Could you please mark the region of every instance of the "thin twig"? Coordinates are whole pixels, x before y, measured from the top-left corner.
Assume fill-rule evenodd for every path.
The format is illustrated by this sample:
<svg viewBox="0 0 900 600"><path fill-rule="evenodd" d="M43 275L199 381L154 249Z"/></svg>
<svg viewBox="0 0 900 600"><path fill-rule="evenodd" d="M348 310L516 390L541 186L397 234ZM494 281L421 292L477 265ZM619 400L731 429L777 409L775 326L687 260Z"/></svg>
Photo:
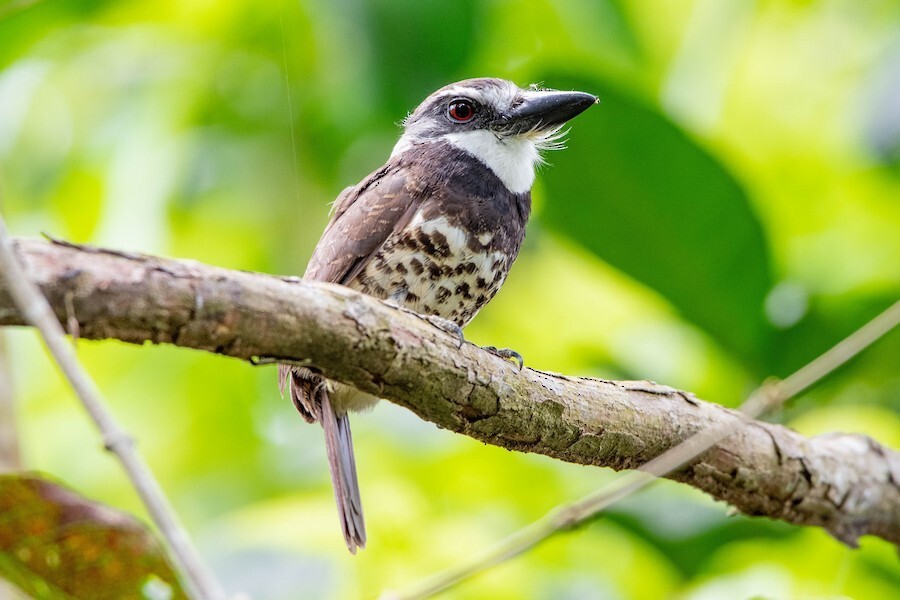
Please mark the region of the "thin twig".
<svg viewBox="0 0 900 600"><path fill-rule="evenodd" d="M5 334L0 331L0 473L21 470L21 459L16 421L16 405Z"/></svg>
<svg viewBox="0 0 900 600"><path fill-rule="evenodd" d="M531 549L558 532L573 529L594 518L604 510L690 462L733 432L737 424L727 422L697 433L646 463L638 470L627 473L595 492L577 501L559 506L540 519L514 533L461 565L436 574L396 592L388 591L381 595L381 600L418 600L431 597ZM785 379L768 381L755 390L741 406L739 410L750 417L755 418L766 412L779 407L785 402L816 383L884 336L900 323L900 300L827 351Z"/></svg>
<svg viewBox="0 0 900 600"><path fill-rule="evenodd" d="M134 448L133 441L118 424L106 406L96 385L80 364L71 345L67 343L64 331L43 294L31 281L15 257L4 221L0 215L0 270L6 280L8 290L15 304L27 322L39 330L47 347L101 433L104 447L116 455L152 518L164 537L171 557L189 597L206 600L217 600L224 597L224 592L199 556L149 468Z"/></svg>

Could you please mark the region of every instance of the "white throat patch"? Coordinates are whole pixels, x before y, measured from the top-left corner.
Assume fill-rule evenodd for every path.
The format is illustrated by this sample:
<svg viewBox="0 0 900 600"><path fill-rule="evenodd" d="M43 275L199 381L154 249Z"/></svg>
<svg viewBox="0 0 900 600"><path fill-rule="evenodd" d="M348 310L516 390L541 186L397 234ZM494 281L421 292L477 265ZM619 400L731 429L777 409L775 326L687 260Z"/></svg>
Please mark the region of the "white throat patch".
<svg viewBox="0 0 900 600"><path fill-rule="evenodd" d="M522 137L499 138L489 130L474 130L444 134L442 138L476 158L492 170L510 191L517 194L526 192L531 189L535 176L535 167L541 160L538 149L532 140Z"/></svg>

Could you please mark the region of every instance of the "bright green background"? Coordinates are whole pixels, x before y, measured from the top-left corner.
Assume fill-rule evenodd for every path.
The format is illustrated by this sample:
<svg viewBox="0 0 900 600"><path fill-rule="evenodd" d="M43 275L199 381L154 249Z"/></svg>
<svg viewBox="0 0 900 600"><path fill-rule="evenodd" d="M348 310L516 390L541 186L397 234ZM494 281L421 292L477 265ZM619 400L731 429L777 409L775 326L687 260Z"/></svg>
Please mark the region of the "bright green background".
<svg viewBox="0 0 900 600"><path fill-rule="evenodd" d="M603 103L573 121L568 150L550 155L534 191L536 211L524 250L504 289L466 332L475 342L516 348L533 368L604 377L653 379L732 406L767 375L785 376L900 297L900 3L893 0L695 1L568 0L552 2L369 0L278 2L125 2L47 0L0 3L0 186L3 213L18 236L47 232L71 240L194 259L227 267L300 274L326 220L329 201L385 160L398 134L397 122L435 87L465 77L489 75L599 93ZM458 562L564 502L596 489L614 474L503 451L436 429L387 402L353 422L371 546L355 559L347 555L338 531L319 428L307 426L276 391L274 370L175 348L81 342L79 353L149 461L227 588L261 599L371 597ZM450 593L452 598L888 598L900 589L900 569L892 546L865 538L860 551L850 551L820 531L736 516L690 489L666 482L627 501L594 525L560 537ZM26 466L46 470L93 498L143 515L135 497L30 331L6 333L18 394ZM837 430L864 432L895 448L900 444L900 336L896 332L775 417L808 435Z"/></svg>

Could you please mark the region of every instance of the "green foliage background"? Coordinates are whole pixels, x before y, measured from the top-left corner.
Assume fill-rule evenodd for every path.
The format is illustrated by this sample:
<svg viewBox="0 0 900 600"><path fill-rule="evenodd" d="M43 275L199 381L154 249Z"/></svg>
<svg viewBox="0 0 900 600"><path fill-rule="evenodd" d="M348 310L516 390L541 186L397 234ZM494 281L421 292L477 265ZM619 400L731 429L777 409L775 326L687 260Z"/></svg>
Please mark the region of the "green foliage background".
<svg viewBox="0 0 900 600"><path fill-rule="evenodd" d="M473 342L516 348L536 368L600 377L653 379L731 406L767 375L785 376L900 297L900 4L894 0L665 0L476 1L368 0L265 2L15 0L0 5L0 207L17 235L48 233L68 239L274 273L300 273L326 221L329 201L385 160L398 134L398 122L430 91L455 79L487 75L599 93L602 104L573 121L568 150L549 156L535 189L536 212L525 248L504 289L466 332ZM461 561L558 504L596 489L615 474L507 452L444 432L387 403L353 421L371 546L355 559L346 553L338 531L319 429L306 426L276 391L274 370L174 348L81 342L79 351L229 589L264 599L370 597ZM819 531L726 514L726 507L666 481L576 533L567 534L447 595L454 598L584 598L893 597L900 588L900 569L892 546L865 538L859 551L850 551ZM5 333L19 397L23 449L27 467L48 471L91 497L142 515L139 503L30 331ZM895 333L775 417L802 432L861 431L897 448L900 443L900 336Z"/></svg>

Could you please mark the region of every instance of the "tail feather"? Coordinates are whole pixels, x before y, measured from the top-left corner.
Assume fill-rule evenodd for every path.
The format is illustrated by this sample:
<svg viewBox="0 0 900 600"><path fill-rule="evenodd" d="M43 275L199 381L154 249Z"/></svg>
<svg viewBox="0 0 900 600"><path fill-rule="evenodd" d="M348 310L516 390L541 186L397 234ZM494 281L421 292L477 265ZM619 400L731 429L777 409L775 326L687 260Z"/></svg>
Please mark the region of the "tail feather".
<svg viewBox="0 0 900 600"><path fill-rule="evenodd" d="M346 413L338 415L334 411L325 379L309 369L279 364L279 384L283 394L289 386L292 402L304 419L310 422L319 421L324 430L327 454L334 493L344 538L350 552L355 554L358 548L365 548L366 540L365 526L359 488L349 419Z"/></svg>
<svg viewBox="0 0 900 600"><path fill-rule="evenodd" d="M326 392L321 403L320 422L325 433L325 441L334 492L344 538L350 552L355 554L357 548L365 548L366 540L365 526L357 475L348 415L344 414L338 416L334 413Z"/></svg>

